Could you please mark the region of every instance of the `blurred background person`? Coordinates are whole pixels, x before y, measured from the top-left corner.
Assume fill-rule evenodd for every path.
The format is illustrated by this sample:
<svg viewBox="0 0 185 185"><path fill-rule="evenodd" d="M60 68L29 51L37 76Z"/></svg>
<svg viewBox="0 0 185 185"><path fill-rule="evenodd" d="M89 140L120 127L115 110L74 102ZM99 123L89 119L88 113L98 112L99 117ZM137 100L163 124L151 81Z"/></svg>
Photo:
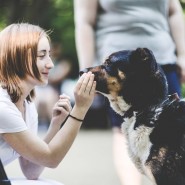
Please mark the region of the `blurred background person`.
<svg viewBox="0 0 185 185"><path fill-rule="evenodd" d="M184 81L185 79L185 46L184 23L182 9L179 0L97 0L74 0L74 10L76 47L78 55L80 69L101 64L107 56L116 51L121 50L125 50L134 49L138 47L146 47L153 51L158 62L164 70L168 81L170 94L177 92L181 97L181 85L180 80ZM115 165L121 184L128 185L141 185L141 177L140 175L133 165L128 156L125 138L121 132L121 128L122 118L116 114L109 108L109 112L113 133L113 152ZM177 69L178 67L179 69L181 80L179 76Z"/></svg>
<svg viewBox="0 0 185 185"><path fill-rule="evenodd" d="M49 79L49 84L55 89L58 94L60 94L61 86L62 82L67 78L68 78L71 72L72 64L71 66L71 61L65 56L63 52L63 48L61 43L53 42L52 45L51 56L55 66L53 70L52 71L51 70L52 74Z"/></svg>

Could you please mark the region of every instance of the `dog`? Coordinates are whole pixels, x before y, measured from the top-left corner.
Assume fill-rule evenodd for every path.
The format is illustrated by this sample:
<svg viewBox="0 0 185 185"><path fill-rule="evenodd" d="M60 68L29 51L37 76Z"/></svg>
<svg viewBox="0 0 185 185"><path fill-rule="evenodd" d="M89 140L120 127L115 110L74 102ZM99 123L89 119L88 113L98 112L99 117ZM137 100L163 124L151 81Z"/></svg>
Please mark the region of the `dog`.
<svg viewBox="0 0 185 185"><path fill-rule="evenodd" d="M103 65L87 68L79 72L81 76L84 72L91 71L95 76L95 81L97 82L96 91L107 97L113 110L123 117L122 130L126 136L128 144L128 149L130 157L140 172L148 177L157 185L185 185L185 103L182 98L180 100L176 94L168 96L168 86L166 78L162 69L157 63L152 51L146 48L138 48L134 50L125 50L112 53L104 62Z"/></svg>

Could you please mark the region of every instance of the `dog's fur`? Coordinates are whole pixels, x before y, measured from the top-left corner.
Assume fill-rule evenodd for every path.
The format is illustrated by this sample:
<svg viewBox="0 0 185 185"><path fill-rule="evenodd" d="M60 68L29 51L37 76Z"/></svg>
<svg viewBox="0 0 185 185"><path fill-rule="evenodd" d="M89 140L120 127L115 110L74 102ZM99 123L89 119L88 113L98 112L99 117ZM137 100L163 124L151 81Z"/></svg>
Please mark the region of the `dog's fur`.
<svg viewBox="0 0 185 185"><path fill-rule="evenodd" d="M123 117L122 131L126 134L128 142L128 148L130 156L140 172L148 176L156 185L185 185L185 102L173 96L168 99L167 82L165 76L159 65L158 65L152 52L146 48L139 48L135 50L125 50L113 53L108 57L102 65L85 69L86 70L79 72L81 73L90 71L95 74L95 79L97 83L96 90L109 99L111 107L119 114Z"/></svg>

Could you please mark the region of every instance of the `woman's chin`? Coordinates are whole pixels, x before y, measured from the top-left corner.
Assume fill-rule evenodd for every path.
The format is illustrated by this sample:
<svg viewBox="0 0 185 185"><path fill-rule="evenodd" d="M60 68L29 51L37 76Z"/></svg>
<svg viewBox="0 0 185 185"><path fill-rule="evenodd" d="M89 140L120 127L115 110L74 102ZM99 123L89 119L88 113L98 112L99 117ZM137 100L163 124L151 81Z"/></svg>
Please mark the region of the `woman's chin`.
<svg viewBox="0 0 185 185"><path fill-rule="evenodd" d="M42 80L39 85L42 86L44 86L48 84L48 79L46 80L47 79L42 79Z"/></svg>

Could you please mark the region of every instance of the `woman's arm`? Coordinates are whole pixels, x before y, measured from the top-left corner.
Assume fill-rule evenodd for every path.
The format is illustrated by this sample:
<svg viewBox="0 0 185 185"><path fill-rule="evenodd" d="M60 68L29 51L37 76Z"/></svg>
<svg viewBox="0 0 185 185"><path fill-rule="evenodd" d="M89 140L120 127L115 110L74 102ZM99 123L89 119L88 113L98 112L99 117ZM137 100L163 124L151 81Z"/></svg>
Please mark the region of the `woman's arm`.
<svg viewBox="0 0 185 185"><path fill-rule="evenodd" d="M95 56L95 45L94 28L96 21L96 17L98 4L98 0L74 0L74 11L75 29L75 33L76 47L78 56L79 64L80 69L84 69L84 68L92 66L94 62Z"/></svg>
<svg viewBox="0 0 185 185"><path fill-rule="evenodd" d="M177 64L181 67L182 77L182 81L185 81L185 27L183 13L182 8L180 4L179 0L170 0L169 9L169 23L171 31L174 41L176 45L177 57Z"/></svg>
<svg viewBox="0 0 185 185"><path fill-rule="evenodd" d="M64 125L57 133L53 138L50 135L51 141L47 137L48 143L42 140L28 131L26 131L15 133L9 133L3 134L3 137L7 143L9 143L12 148L18 152L21 156L29 161L38 165L43 166L54 168L60 163L70 148L81 126L82 122L69 117ZM86 113L92 103L95 91L96 84L94 81L94 75L90 74L84 74L79 80L77 84L74 92L75 98L75 104L70 114L80 119L84 119ZM55 120L60 120L60 110L54 111L55 116L54 114ZM32 179L37 178L35 174L30 177ZM26 165L26 161L22 161L22 165ZM39 173L42 168L41 168L36 172ZM34 165L30 170L34 170Z"/></svg>
<svg viewBox="0 0 185 185"><path fill-rule="evenodd" d="M45 137L44 136L44 141L47 143L49 143L60 129L61 125L64 121L67 116L70 112L72 108L71 107L70 101L70 97L66 95L62 94L64 95L60 95L59 99L53 108L53 115L49 128ZM44 169L44 167L36 164L22 157L19 157L19 161L22 171L27 179L38 179L38 178ZM57 116L57 112L59 111L59 116Z"/></svg>

